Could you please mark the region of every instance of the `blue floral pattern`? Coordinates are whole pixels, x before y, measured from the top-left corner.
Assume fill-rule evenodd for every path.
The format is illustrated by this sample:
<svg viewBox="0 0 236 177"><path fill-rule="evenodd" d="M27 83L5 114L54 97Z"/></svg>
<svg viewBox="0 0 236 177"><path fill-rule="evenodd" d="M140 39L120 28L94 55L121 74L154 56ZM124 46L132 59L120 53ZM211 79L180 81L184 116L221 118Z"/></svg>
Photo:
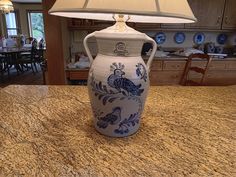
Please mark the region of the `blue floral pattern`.
<svg viewBox="0 0 236 177"><path fill-rule="evenodd" d="M98 127L102 129L106 129L109 125L117 125L119 122L119 127L113 131L115 132L113 133L120 134L129 133L129 127L134 126L139 123L139 115L138 113L132 114L128 117L130 118L126 118L121 122L120 123L121 119L121 113L122 109L119 107L115 107L112 111L112 112L104 116L99 116L97 113L97 120L98 118L97 125ZM103 114L102 112L101 114Z"/></svg>
<svg viewBox="0 0 236 177"><path fill-rule="evenodd" d="M147 73L146 69L144 65L140 63L139 63L135 66L137 67L136 72L137 76L141 78L140 79L145 81L146 83L147 79Z"/></svg>
<svg viewBox="0 0 236 177"><path fill-rule="evenodd" d="M103 129L107 128L109 124L114 125L119 123L121 119L121 108L119 107L117 107L113 109L112 113L110 113L108 114L103 117L99 117L98 120L97 125L99 128L103 128Z"/></svg>
<svg viewBox="0 0 236 177"><path fill-rule="evenodd" d="M94 93L95 96L98 97L99 100L102 100L103 105L106 105L108 101L110 103L111 103L117 99L124 99L123 97L115 96L118 92L114 92L113 90L109 90L106 85L102 85L102 82L96 83L94 79L94 77L92 77L92 81L91 83L92 89Z"/></svg>
<svg viewBox="0 0 236 177"><path fill-rule="evenodd" d="M112 103L117 100L131 100L138 104L138 109L136 113L132 113L128 118L122 118L121 113L122 109L118 106L113 108L113 110L109 113L104 115L104 113L98 110L93 114L97 119L97 127L102 129L106 129L110 125L117 125L117 129L114 129L114 133L119 134L125 134L130 132L129 127L136 126L139 122L139 118L143 108L142 103L140 97L144 90L141 88L142 84L137 85L127 78L125 76L125 72L123 71L125 67L122 63L113 63L110 67L112 74L109 75L107 79L107 85L104 85L100 82L97 83L94 77L92 69L91 72L91 83L92 90L95 96L100 100L101 100L104 106L109 103ZM141 79L143 79L146 83L147 79L147 73L145 68L140 62L135 66L137 67L136 72L137 76ZM108 84L110 88L107 87Z"/></svg>
<svg viewBox="0 0 236 177"><path fill-rule="evenodd" d="M133 114L131 114L129 118L125 118L119 125L119 128L114 131L116 134L120 134L129 133L129 127L134 126L139 123L139 114L137 113Z"/></svg>

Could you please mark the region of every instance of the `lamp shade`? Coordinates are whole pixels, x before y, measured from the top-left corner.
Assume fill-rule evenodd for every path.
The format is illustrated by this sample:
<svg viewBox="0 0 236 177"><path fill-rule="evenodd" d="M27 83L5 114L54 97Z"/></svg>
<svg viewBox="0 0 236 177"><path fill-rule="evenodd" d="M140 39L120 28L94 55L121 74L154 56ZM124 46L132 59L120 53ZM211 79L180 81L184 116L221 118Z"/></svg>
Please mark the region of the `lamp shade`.
<svg viewBox="0 0 236 177"><path fill-rule="evenodd" d="M49 12L50 14L55 15L66 17L76 18L91 19L111 21L114 21L113 16L114 14L118 14L129 15L129 22L158 23L191 23L196 21L196 19L187 1L188 0L57 0L54 5Z"/></svg>
<svg viewBox="0 0 236 177"><path fill-rule="evenodd" d="M13 5L13 3L9 0L0 0L0 10L4 13L9 13L9 12L14 10Z"/></svg>

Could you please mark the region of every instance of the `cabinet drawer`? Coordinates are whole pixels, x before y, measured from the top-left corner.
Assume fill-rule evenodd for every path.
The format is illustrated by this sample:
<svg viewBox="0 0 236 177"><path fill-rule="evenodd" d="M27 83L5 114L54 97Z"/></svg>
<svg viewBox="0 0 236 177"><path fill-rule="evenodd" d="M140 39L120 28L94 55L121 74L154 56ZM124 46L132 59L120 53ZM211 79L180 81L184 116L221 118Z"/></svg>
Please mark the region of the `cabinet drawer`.
<svg viewBox="0 0 236 177"><path fill-rule="evenodd" d="M175 85L179 84L181 77L183 73L182 71L154 71L150 73L150 81L152 86L159 85Z"/></svg>
<svg viewBox="0 0 236 177"><path fill-rule="evenodd" d="M211 62L210 66L210 70L225 70L226 68L226 63L223 61L215 61Z"/></svg>
<svg viewBox="0 0 236 177"><path fill-rule="evenodd" d="M225 70L226 71L209 71L209 73L207 75L206 84L211 85L221 85L219 86L228 85L235 85L236 83L236 71L231 71L233 70L229 71Z"/></svg>
<svg viewBox="0 0 236 177"><path fill-rule="evenodd" d="M228 79L232 79L236 80L236 71L209 71L207 74L207 78L217 78Z"/></svg>
<svg viewBox="0 0 236 177"><path fill-rule="evenodd" d="M226 65L226 68L229 70L236 70L236 61L228 61Z"/></svg>
<svg viewBox="0 0 236 177"><path fill-rule="evenodd" d="M163 70L182 70L183 71L185 67L186 61L164 61L163 66Z"/></svg>
<svg viewBox="0 0 236 177"><path fill-rule="evenodd" d="M224 70L226 69L226 65L225 61L212 61L210 64L210 65L209 69L212 70ZM193 61L192 64L192 66L196 66L201 68L205 68L207 63L206 61Z"/></svg>
<svg viewBox="0 0 236 177"><path fill-rule="evenodd" d="M151 71L163 70L162 69L162 61L153 61L153 62L151 66Z"/></svg>
<svg viewBox="0 0 236 177"><path fill-rule="evenodd" d="M82 70L80 71L69 71L69 74L67 74L68 79L73 80L87 80L88 79L88 75L89 71L87 70Z"/></svg>

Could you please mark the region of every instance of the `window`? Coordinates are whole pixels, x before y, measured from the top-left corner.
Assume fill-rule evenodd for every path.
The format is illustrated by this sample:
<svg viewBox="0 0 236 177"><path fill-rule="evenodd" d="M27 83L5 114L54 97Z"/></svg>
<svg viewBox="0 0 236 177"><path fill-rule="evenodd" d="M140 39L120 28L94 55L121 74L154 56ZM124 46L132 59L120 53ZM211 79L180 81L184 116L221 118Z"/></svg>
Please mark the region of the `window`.
<svg viewBox="0 0 236 177"><path fill-rule="evenodd" d="M38 40L39 42L42 38L44 39L45 37L44 30L43 13L38 11L33 12L32 10L32 12L28 12L28 16L29 26L30 36Z"/></svg>
<svg viewBox="0 0 236 177"><path fill-rule="evenodd" d="M10 12L12 13L5 14L6 22L6 27L8 36L16 36L18 31L17 25L16 14L15 12Z"/></svg>

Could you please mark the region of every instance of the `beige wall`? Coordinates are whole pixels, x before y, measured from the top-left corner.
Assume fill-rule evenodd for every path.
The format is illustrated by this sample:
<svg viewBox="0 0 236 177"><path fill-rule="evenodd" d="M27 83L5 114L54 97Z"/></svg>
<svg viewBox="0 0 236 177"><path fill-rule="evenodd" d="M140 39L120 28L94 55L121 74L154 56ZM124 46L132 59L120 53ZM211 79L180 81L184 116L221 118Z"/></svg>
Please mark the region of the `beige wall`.
<svg viewBox="0 0 236 177"><path fill-rule="evenodd" d="M32 10L40 10L41 12L42 8L42 5L40 4L27 4L19 3L15 3L13 4L15 9L19 11L19 17L20 23L21 33L28 36L30 35L28 27L28 22L27 11Z"/></svg>

